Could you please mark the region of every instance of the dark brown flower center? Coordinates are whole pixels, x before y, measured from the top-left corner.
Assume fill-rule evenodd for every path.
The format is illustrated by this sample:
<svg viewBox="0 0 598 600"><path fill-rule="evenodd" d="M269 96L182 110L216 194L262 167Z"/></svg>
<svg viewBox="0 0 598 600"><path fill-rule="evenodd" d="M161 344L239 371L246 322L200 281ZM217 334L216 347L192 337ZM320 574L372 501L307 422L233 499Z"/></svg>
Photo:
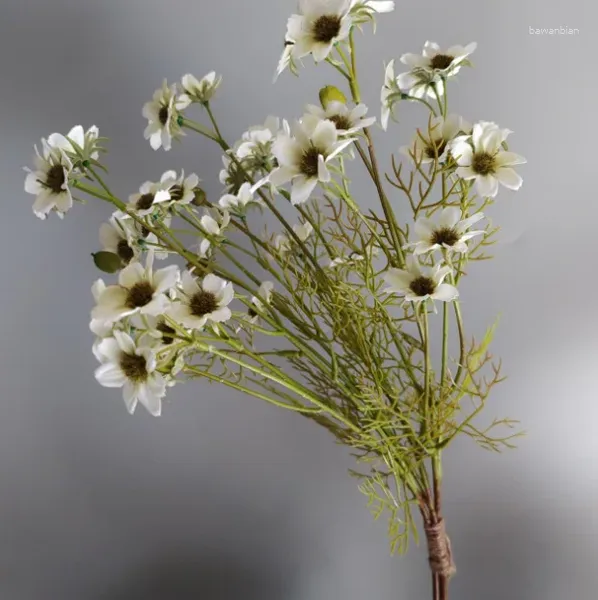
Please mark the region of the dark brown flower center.
<svg viewBox="0 0 598 600"><path fill-rule="evenodd" d="M139 356L134 354L122 353L120 360L120 367L128 380L135 382L142 382L146 380L148 376L146 360L143 356Z"/></svg>
<svg viewBox="0 0 598 600"><path fill-rule="evenodd" d="M432 58L431 62L431 66L433 69L442 70L447 69L452 63L455 57L447 55L439 54Z"/></svg>
<svg viewBox="0 0 598 600"><path fill-rule="evenodd" d="M142 281L137 283L129 290L127 299L125 304L129 308L139 308L149 304L153 298L154 292L155 291L152 285L146 281Z"/></svg>
<svg viewBox="0 0 598 600"><path fill-rule="evenodd" d="M129 245L127 241L123 239L118 242L117 249L117 254L121 259L125 263L129 263L134 256L134 251Z"/></svg>
<svg viewBox="0 0 598 600"><path fill-rule="evenodd" d="M194 295L191 299L189 306L192 314L198 317L202 317L213 312L218 308L218 304L216 298L213 293L204 291L202 290Z"/></svg>
<svg viewBox="0 0 598 600"><path fill-rule="evenodd" d="M437 140L431 140L424 150L426 157L430 159L440 158L444 152L446 148L447 142L441 138Z"/></svg>
<svg viewBox="0 0 598 600"><path fill-rule="evenodd" d="M328 43L334 39L339 34L341 26L341 19L336 15L323 15L317 19L313 25L313 39L317 42L324 43Z"/></svg>
<svg viewBox="0 0 598 600"><path fill-rule="evenodd" d="M316 177L318 174L318 170L319 156L321 153L319 149L311 145L303 154L301 158L299 168L302 174L308 177Z"/></svg>
<svg viewBox="0 0 598 600"><path fill-rule="evenodd" d="M494 156L486 152L482 152L480 153L474 154L472 161L472 168L475 173L483 176L491 174L495 172L495 160Z"/></svg>
<svg viewBox="0 0 598 600"><path fill-rule="evenodd" d="M337 130L347 130L351 129L352 125L347 117L342 115L335 115L327 118L335 124Z"/></svg>
<svg viewBox="0 0 598 600"><path fill-rule="evenodd" d="M169 110L168 106L162 106L159 111L158 116L159 121L164 127L168 123L169 117Z"/></svg>
<svg viewBox="0 0 598 600"><path fill-rule="evenodd" d="M417 296L421 297L433 294L436 288L436 285L433 279L423 276L419 276L411 282L409 287L412 292Z"/></svg>
<svg viewBox="0 0 598 600"><path fill-rule="evenodd" d="M436 244L450 246L452 247L454 245L459 241L460 237L457 231L453 228L446 227L434 231L431 238L431 243Z"/></svg>
<svg viewBox="0 0 598 600"><path fill-rule="evenodd" d="M150 193L142 194L138 200L136 205L137 209L141 210L145 210L149 209L152 205L154 200L154 194Z"/></svg>
<svg viewBox="0 0 598 600"><path fill-rule="evenodd" d="M164 344L168 345L173 343L174 339L175 330L163 321L160 321L156 327L158 331L162 332L162 340Z"/></svg>
<svg viewBox="0 0 598 600"><path fill-rule="evenodd" d="M170 188L170 196L172 200L177 201L181 200L183 198L184 194L184 189L181 185L177 184Z"/></svg>
<svg viewBox="0 0 598 600"><path fill-rule="evenodd" d="M50 189L53 193L58 194L64 191L63 186L65 182L64 166L57 164L59 165L54 165L47 171L46 176L46 180L44 183L45 186Z"/></svg>

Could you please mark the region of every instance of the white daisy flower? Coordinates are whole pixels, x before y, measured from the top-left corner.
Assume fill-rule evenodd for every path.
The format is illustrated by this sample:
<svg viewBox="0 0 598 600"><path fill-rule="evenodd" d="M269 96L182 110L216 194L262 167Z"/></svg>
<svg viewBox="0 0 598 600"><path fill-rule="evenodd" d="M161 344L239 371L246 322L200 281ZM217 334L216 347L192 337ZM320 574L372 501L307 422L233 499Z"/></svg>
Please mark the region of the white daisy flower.
<svg viewBox="0 0 598 600"><path fill-rule="evenodd" d="M136 313L146 314L155 316L164 313L169 303L169 298L165 295L177 284L179 277L179 271L175 264L153 272L153 251L148 252L145 269L140 263L131 263L119 273L118 285L107 286L99 296L97 303L92 312L92 318L109 322L114 322Z"/></svg>
<svg viewBox="0 0 598 600"><path fill-rule="evenodd" d="M185 327L202 330L208 321L215 323L225 322L231 318L232 314L228 306L234 297L234 291L232 283L228 282L213 274L206 275L201 283L187 270L182 274L181 288L178 301L172 304L168 313L171 318Z"/></svg>
<svg viewBox="0 0 598 600"><path fill-rule="evenodd" d="M152 347L158 351L172 345L176 337L176 330L169 325L164 315L157 316L136 314L130 318L129 323L136 331L141 333L139 340Z"/></svg>
<svg viewBox="0 0 598 600"><path fill-rule="evenodd" d="M170 179L156 183L148 181L141 185L138 193L130 195L129 200L129 208L135 212L138 216L145 216L151 214L159 204L165 203L171 200L171 194L168 190L172 183Z"/></svg>
<svg viewBox="0 0 598 600"><path fill-rule="evenodd" d="M128 410L132 415L139 401L154 416L161 416L161 399L165 396L166 388L166 381L163 375L156 370L156 355L150 347L144 346L137 346L133 339L125 333L120 331L114 331L114 337L105 338L99 345L98 352L105 357L105 362L94 371L96 379L103 387L123 388L123 397Z"/></svg>
<svg viewBox="0 0 598 600"><path fill-rule="evenodd" d="M333 159L344 149L353 142L352 137L338 141L338 132L333 122L327 120L323 121L313 115L306 115L300 123L296 123L292 131L293 137L281 132L273 146L273 153L280 166L270 174L269 181L276 186L292 181L291 200L293 205L305 203L319 182L327 183L332 178L326 164Z"/></svg>
<svg viewBox="0 0 598 600"><path fill-rule="evenodd" d="M117 255L121 260L124 266L138 258L140 251L139 246L133 242L134 231L131 228L131 219L120 219L114 214L107 223L103 223L100 227L99 236L103 251L109 252Z"/></svg>
<svg viewBox="0 0 598 600"><path fill-rule="evenodd" d="M358 10L364 8L372 12L379 13L388 13L393 11L395 7L395 2L392 0L351 0L351 10Z"/></svg>
<svg viewBox="0 0 598 600"><path fill-rule="evenodd" d="M287 38L295 42L292 48L292 57L301 58L309 54L313 55L315 62L323 61L329 56L334 44L348 37L352 24L352 20L349 14L350 0L299 0L299 14L294 14L289 18L287 28Z"/></svg>
<svg viewBox="0 0 598 600"><path fill-rule="evenodd" d="M450 150L458 165L456 172L458 176L466 180L475 180L478 193L483 197L496 197L499 183L512 190L518 190L522 184L522 179L512 167L527 162L525 158L512 152L505 151L502 145L511 131L507 129L501 129L493 122L480 122L474 125L471 137L463 137L453 144Z"/></svg>
<svg viewBox="0 0 598 600"><path fill-rule="evenodd" d="M471 133L471 126L459 116L452 114L444 118L440 116L434 118L430 121L429 130L424 132L420 131L416 133L412 142L411 146L405 146L400 149L402 153L415 160L417 164L426 164L434 162L437 158L439 162L444 162L451 144L461 132L466 133Z"/></svg>
<svg viewBox="0 0 598 600"><path fill-rule="evenodd" d="M285 39L284 49L278 64L275 74L273 78L273 83L275 83L280 75L289 67L293 74L297 74L297 67L294 61L293 56L293 47L295 42L288 37L288 34Z"/></svg>
<svg viewBox="0 0 598 600"><path fill-rule="evenodd" d="M162 87L154 93L152 101L146 103L143 107L142 114L149 121L144 133L144 137L150 140L150 144L153 149L158 150L161 146L167 151L171 149L172 143L172 139L184 135L179 122L179 115L178 110L184 109L184 103L178 104L176 96L176 86L168 86L166 80L164 80Z"/></svg>
<svg viewBox="0 0 598 600"><path fill-rule="evenodd" d="M66 137L59 133L54 133L49 136L47 141L49 146L63 150L71 160L73 164L86 161L98 159L100 149L98 144L99 136L99 129L95 126L90 127L86 132L81 125L77 125L70 130Z"/></svg>
<svg viewBox="0 0 598 600"><path fill-rule="evenodd" d="M93 345L92 350L98 361L103 362L102 358L98 352L98 346L102 339L111 335L113 330L113 324L105 322L104 320L92 319L90 322L89 327L92 333L96 334L96 340ZM102 279L99 279L93 284L91 289L94 300L97 302L100 296L107 287Z"/></svg>
<svg viewBox="0 0 598 600"><path fill-rule="evenodd" d="M407 270L392 268L387 271L384 278L389 287L383 291L387 293L393 293L404 296L406 302L418 303L429 299L447 302L455 300L459 295L457 288L452 285L443 282L447 275L453 272L449 266L424 267L419 263L418 259L410 255L407 259Z"/></svg>
<svg viewBox="0 0 598 600"><path fill-rule="evenodd" d="M184 109L192 103L208 103L214 95L221 83L222 77L217 75L213 70L198 81L196 77L191 74L187 74L182 77L181 86L184 92L178 99L177 108Z"/></svg>
<svg viewBox="0 0 598 600"><path fill-rule="evenodd" d="M351 109L346 104L336 101L332 101L327 104L325 109L315 105L307 105L307 111L321 120L329 120L333 122L340 136L353 134L372 125L376 121L376 117L364 118L367 113L368 109L365 104L360 104Z"/></svg>
<svg viewBox="0 0 598 600"><path fill-rule="evenodd" d="M274 287L274 283L270 281L265 281L260 286L257 293L257 296L252 297L251 302L255 309L251 306L248 311L248 315L251 323L256 323L259 318L259 312L263 312L265 308L265 305L270 305L272 298L272 292Z"/></svg>
<svg viewBox="0 0 598 600"><path fill-rule="evenodd" d="M384 130L387 129L393 106L402 94L398 84L394 69L394 60L391 60L385 69L385 76L384 83L381 90L381 103L382 107L381 114L381 125Z"/></svg>
<svg viewBox="0 0 598 600"><path fill-rule="evenodd" d="M172 204L185 205L192 203L195 198L195 191L201 180L196 174L190 174L186 178L183 169L178 177L176 171L171 170L164 173L160 181L162 188L168 191Z"/></svg>
<svg viewBox="0 0 598 600"><path fill-rule="evenodd" d="M404 248L413 248L413 254L418 255L441 249L451 250L458 253L466 253L468 249L466 242L474 237L485 234L484 230L467 231L485 216L481 212L461 220L461 210L456 207L446 207L441 211L436 219L421 217L416 220L414 228L415 232L420 239L416 242L408 244Z"/></svg>
<svg viewBox="0 0 598 600"><path fill-rule="evenodd" d="M305 242L313 232L313 227L310 222L306 222L293 225L293 230L301 242ZM280 234L274 238L273 246L278 252L282 253L290 251L293 240L286 235Z"/></svg>
<svg viewBox="0 0 598 600"><path fill-rule="evenodd" d="M475 50L477 46L476 42L471 43L464 47L457 45L450 48L444 52L435 42L426 41L422 54L407 53L401 57L400 61L413 69L425 69L440 75L444 78L456 75L465 61Z"/></svg>
<svg viewBox="0 0 598 600"><path fill-rule="evenodd" d="M399 74L396 81L402 93L415 98L422 98L427 95L435 99L437 94L441 97L444 95L444 82L440 75L434 71L420 67L414 67L412 70Z"/></svg>
<svg viewBox="0 0 598 600"><path fill-rule="evenodd" d="M24 168L28 173L25 180L25 191L36 196L33 206L34 215L44 220L51 211L55 211L61 219L74 203L69 185L72 174L72 163L65 153L59 148L51 148L44 139L42 140L43 154L40 154L36 146L35 166L34 170Z"/></svg>
<svg viewBox="0 0 598 600"><path fill-rule="evenodd" d="M246 181L241 187L237 195L227 194L221 197L218 204L224 209L231 210L243 214L250 203L261 205L264 204L261 198L255 196L251 184Z"/></svg>

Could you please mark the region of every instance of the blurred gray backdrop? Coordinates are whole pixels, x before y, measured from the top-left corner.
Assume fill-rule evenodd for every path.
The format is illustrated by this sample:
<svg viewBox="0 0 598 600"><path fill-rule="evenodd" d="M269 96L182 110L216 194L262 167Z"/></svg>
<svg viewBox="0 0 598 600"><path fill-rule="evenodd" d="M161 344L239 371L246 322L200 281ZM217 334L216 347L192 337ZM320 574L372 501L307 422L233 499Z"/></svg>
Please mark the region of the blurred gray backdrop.
<svg viewBox="0 0 598 600"><path fill-rule="evenodd" d="M34 142L52 132L95 123L111 139L109 161L113 187L124 196L170 167L197 171L212 196L219 193L217 149L191 137L168 153L152 151L143 138L142 105L166 76L172 82L188 71L200 76L213 68L225 77L215 108L231 141L271 113L296 118L324 83L337 82L328 70L308 64L298 80L286 73L275 87L271 79L294 0L101 0L4 0L0 1L0 172L2 185L0 323L0 597L4 600L187 600L359 600L426 600L430 595L424 548L414 548L407 558L389 557L384 523L374 524L360 493L346 472L353 460L328 435L306 420L210 385L187 385L172 392L162 418L154 420L141 409L131 418L118 391L100 388L94 381L88 316L92 303L90 285L96 277L89 255L98 248L97 229L110 212L101 202L75 207L63 222L53 217L42 223L31 214L32 198L24 193L22 165L30 164ZM502 191L490 215L503 229L495 260L474 266L461 294L469 332L479 335L499 311L503 317L494 348L510 378L496 390L485 415L519 418L528 434L517 450L500 456L486 453L465 440L446 455L446 515L459 569L450 596L456 600L593 600L597 596L598 510L598 329L596 149L596 9L583 0L530 0L426 2L398 0L396 13L380 16L378 34L358 37L363 96L377 115L384 60L420 49L427 38L446 45L479 41L474 70L465 70L451 88L451 109L472 120L487 119L514 130L510 146L530 160L520 171L526 182L517 194ZM402 109L401 124L379 138L382 155L396 150L422 121L423 113L411 104ZM529 27L579 27L577 36L530 36ZM365 202L374 193L365 180L356 182Z"/></svg>

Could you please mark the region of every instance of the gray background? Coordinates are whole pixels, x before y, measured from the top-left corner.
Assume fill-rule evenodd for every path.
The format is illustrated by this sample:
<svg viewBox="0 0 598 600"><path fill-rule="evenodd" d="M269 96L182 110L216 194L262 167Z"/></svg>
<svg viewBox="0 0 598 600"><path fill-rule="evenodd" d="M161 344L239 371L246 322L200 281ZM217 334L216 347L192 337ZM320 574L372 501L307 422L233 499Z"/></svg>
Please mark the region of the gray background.
<svg viewBox="0 0 598 600"><path fill-rule="evenodd" d="M215 387L192 385L176 388L160 420L142 412L128 417L119 393L95 385L88 319L94 273L88 253L97 249L97 228L110 212L99 203L76 207L65 220L37 221L31 211L32 198L24 194L22 166L30 163L33 143L52 132L95 123L110 140L113 187L124 195L171 167L197 170L212 195L219 191L217 150L192 137L169 153L153 153L142 137L141 107L165 76L174 81L189 70L199 76L214 68L226 78L216 108L230 140L272 112L294 118L327 80L327 70L307 67L298 81L287 74L274 88L270 83L293 0L187 0L2 0L0 14L0 169L2 185L0 323L0 596L5 600L172 598L322 600L417 600L431 597L423 548L405 558L389 557L384 523L373 524L363 498L345 472L353 461L326 433L303 419ZM518 194L503 191L490 214L504 228L494 261L476 266L461 293L469 333L480 333L499 311L504 315L494 348L510 378L495 393L486 415L519 417L529 433L517 450L501 456L488 454L464 440L446 456L446 515L460 570L452 585L453 599L591 600L597 596L598 475L597 396L598 331L596 267L598 204L596 193L596 9L581 0L539 2L531 0L427 2L400 0L396 13L380 17L378 35L358 38L364 98L377 114L383 61L420 48L427 38L446 45L479 41L475 71L465 71L451 91L451 107L471 120L490 119L514 130L511 147L530 159ZM396 150L423 118L415 106L405 107L401 124L380 140L382 153ZM580 36L529 36L530 27L578 26ZM359 180L365 203L374 190Z"/></svg>

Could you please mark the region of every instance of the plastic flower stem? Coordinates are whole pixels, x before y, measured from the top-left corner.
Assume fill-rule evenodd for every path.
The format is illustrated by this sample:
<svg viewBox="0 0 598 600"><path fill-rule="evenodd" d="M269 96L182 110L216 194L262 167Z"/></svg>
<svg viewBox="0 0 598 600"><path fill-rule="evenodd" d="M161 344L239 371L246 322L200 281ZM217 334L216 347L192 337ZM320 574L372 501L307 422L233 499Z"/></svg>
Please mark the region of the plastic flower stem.
<svg viewBox="0 0 598 600"><path fill-rule="evenodd" d="M308 407L297 406L293 406L280 401L276 400L257 391L235 383L217 375L210 373L209 371L200 369L194 366L187 366L185 370L200 376L225 385L231 388L248 394L265 401L278 407L297 412L308 413L312 413L321 412L321 409L312 409Z"/></svg>

